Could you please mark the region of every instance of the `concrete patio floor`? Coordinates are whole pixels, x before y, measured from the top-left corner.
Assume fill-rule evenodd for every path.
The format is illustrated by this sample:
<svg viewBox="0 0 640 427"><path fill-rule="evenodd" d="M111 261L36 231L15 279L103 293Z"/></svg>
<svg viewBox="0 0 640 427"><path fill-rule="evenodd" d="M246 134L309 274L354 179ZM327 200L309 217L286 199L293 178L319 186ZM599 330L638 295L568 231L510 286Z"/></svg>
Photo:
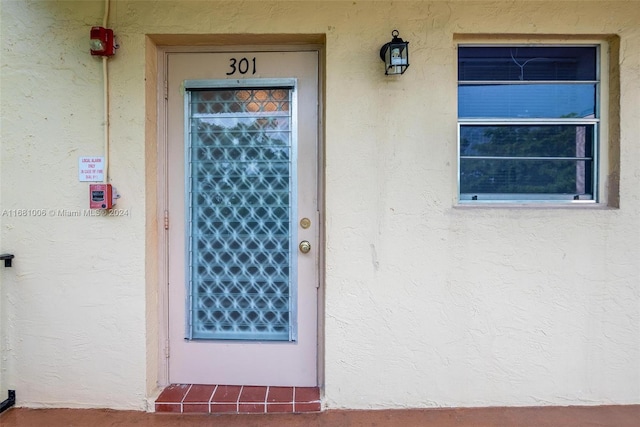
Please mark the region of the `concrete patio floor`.
<svg viewBox="0 0 640 427"><path fill-rule="evenodd" d="M66 409L36 409L12 408L0 415L0 426L25 427L126 427L130 426L153 427L217 426L224 427L314 427L318 426L345 427L378 427L393 426L410 427L414 426L427 427L553 427L640 427L640 405L619 406L569 407L491 408L425 409L367 411L328 410L320 413L292 414L218 415L162 414L130 411Z"/></svg>

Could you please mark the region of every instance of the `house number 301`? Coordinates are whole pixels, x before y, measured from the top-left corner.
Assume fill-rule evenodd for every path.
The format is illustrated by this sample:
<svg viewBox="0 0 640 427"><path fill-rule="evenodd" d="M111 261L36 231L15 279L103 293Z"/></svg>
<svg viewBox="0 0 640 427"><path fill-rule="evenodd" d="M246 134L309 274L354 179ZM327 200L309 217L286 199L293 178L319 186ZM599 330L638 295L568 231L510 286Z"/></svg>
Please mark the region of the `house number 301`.
<svg viewBox="0 0 640 427"><path fill-rule="evenodd" d="M254 57L250 59L244 57L239 59L237 58L230 58L229 68L229 72L226 73L226 75L233 75L237 73L244 75L248 73L252 74L256 74L256 58Z"/></svg>

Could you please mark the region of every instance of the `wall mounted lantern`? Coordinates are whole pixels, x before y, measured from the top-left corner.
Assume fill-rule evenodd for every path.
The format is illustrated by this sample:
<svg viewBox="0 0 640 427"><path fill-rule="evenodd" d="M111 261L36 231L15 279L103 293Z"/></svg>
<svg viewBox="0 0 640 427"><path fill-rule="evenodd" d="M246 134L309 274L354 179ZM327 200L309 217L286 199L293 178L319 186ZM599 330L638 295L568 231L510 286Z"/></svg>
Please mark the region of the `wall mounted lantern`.
<svg viewBox="0 0 640 427"><path fill-rule="evenodd" d="M390 42L383 45L380 50L380 57L385 63L385 75L394 75L403 74L409 66L409 62L408 43L399 38L399 32L393 29L392 34L393 39Z"/></svg>
<svg viewBox="0 0 640 427"><path fill-rule="evenodd" d="M115 52L115 47L113 30L111 29L96 26L91 28L90 35L90 43L91 55L104 56L112 56Z"/></svg>

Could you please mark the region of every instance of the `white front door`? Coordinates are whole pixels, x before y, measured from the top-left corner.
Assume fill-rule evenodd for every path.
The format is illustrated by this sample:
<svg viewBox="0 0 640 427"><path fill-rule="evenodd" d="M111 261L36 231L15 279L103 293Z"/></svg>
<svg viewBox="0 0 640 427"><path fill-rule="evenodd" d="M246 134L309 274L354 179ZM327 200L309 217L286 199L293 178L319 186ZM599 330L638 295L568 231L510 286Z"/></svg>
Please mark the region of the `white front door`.
<svg viewBox="0 0 640 427"><path fill-rule="evenodd" d="M287 52L233 52L224 53L167 53L167 179L169 220L169 381L175 383L305 386L317 386L317 298L319 281L318 148L318 53L314 51Z"/></svg>

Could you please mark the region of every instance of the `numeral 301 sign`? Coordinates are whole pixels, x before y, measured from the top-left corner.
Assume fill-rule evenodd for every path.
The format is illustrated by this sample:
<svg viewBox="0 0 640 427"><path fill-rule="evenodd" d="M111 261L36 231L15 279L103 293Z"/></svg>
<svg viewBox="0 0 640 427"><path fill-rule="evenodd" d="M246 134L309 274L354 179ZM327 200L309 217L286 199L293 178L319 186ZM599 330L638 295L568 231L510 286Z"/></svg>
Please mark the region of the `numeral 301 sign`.
<svg viewBox="0 0 640 427"><path fill-rule="evenodd" d="M256 73L256 57L250 58L242 57L244 58L229 58L229 72L226 73L226 75L233 75L237 73L243 75L248 74L252 74L252 75Z"/></svg>

